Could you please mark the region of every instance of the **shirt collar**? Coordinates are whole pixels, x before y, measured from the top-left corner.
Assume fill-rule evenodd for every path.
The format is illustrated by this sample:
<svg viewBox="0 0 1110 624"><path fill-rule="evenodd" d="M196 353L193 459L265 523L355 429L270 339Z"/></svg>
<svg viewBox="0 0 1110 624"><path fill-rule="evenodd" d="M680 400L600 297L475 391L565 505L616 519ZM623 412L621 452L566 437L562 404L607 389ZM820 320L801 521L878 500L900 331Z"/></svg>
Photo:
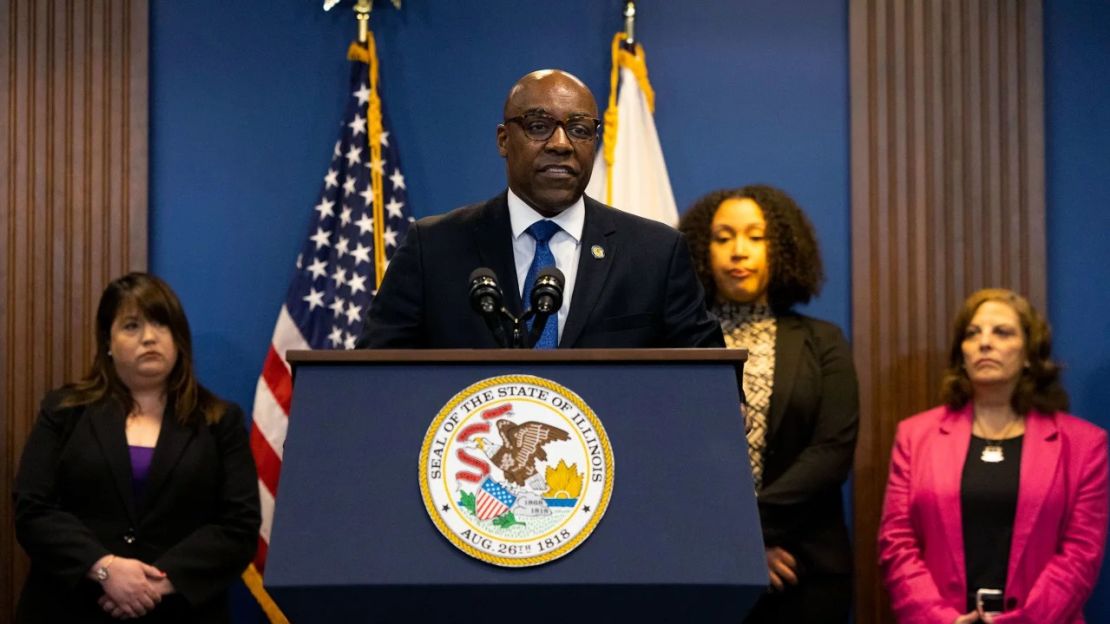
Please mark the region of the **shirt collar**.
<svg viewBox="0 0 1110 624"><path fill-rule="evenodd" d="M509 188L507 199L513 237L518 240L531 225L546 218L537 212ZM569 207L554 217L549 219L559 225L561 229L573 238L576 244L580 242L584 226L585 207L583 197L579 197L579 199Z"/></svg>

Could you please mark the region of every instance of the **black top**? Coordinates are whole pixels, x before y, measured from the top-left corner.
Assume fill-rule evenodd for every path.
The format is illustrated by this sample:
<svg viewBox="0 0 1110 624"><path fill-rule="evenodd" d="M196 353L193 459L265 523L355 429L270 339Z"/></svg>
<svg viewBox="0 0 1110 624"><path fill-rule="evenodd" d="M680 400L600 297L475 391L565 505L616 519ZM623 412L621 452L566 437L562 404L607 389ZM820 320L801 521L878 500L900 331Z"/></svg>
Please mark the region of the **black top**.
<svg viewBox="0 0 1110 624"><path fill-rule="evenodd" d="M978 588L1005 589L1010 550L1019 489L1022 436L992 443L973 434L962 474L961 489L961 505L969 611L976 609L975 594ZM1005 460L995 463L981 461L983 450L990 445L1001 446Z"/></svg>

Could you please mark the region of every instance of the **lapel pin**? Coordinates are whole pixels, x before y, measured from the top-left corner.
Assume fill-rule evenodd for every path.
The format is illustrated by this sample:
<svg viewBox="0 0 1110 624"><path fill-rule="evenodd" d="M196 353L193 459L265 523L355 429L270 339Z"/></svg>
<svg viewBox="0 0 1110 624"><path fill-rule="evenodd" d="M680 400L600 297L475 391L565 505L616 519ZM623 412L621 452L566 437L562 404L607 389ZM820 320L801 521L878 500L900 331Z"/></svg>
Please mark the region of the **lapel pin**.
<svg viewBox="0 0 1110 624"><path fill-rule="evenodd" d="M603 259L605 256L605 252L603 248L599 245L593 245L591 248L591 253L595 259Z"/></svg>

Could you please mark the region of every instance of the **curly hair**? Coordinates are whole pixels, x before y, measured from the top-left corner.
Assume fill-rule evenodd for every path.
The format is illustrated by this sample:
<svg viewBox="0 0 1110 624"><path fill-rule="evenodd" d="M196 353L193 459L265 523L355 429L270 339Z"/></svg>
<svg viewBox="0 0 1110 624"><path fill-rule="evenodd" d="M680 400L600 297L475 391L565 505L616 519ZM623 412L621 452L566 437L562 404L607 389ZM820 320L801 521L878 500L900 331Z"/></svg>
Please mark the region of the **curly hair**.
<svg viewBox="0 0 1110 624"><path fill-rule="evenodd" d="M96 354L87 374L80 380L67 386L68 394L61 404L64 407L90 404L106 398L116 401L129 412L136 407L129 388L120 379L110 355L111 333L112 325L120 311L133 306L145 317L169 328L177 351L177 360L166 381L167 400L173 404L176 418L184 425L196 424L200 417L210 424L219 421L229 406L197 382L193 368L191 335L187 319L178 297L162 279L146 273L133 272L113 280L102 293L96 316Z"/></svg>
<svg viewBox="0 0 1110 624"><path fill-rule="evenodd" d="M1011 398L1011 406L1017 414L1026 414L1032 409L1048 413L1068 410L1068 396L1060 381L1060 366L1051 359L1051 327L1025 298L1007 289L991 288L977 291L965 299L953 324L947 368L944 372L941 385L942 401L952 409L961 409L973 398L974 392L964 364L963 344L967 328L979 307L990 300L1008 304L1018 316L1025 341L1024 352L1027 365L1022 371L1020 378Z"/></svg>
<svg viewBox="0 0 1110 624"><path fill-rule="evenodd" d="M813 226L797 203L783 190L766 185L750 185L735 189L725 189L712 192L698 199L682 216L678 228L686 237L697 274L705 290L709 305L715 301L717 289L710 264L709 252L712 221L721 203L730 199L751 199L761 208L767 228L769 279L767 295L770 308L777 314L785 313L797 304L806 303L819 293L824 277L819 248Z"/></svg>

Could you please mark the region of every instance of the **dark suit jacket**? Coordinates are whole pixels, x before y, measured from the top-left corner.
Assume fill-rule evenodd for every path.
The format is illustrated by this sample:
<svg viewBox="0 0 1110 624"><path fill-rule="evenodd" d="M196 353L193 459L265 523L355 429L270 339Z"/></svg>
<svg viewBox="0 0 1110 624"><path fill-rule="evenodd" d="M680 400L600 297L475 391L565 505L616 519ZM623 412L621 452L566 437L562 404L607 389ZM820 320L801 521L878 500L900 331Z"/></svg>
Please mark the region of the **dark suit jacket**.
<svg viewBox="0 0 1110 624"><path fill-rule="evenodd" d="M763 485L757 498L766 545L782 547L797 558L802 576L816 574L850 574L852 567L852 556L843 511L841 488L852 465L858 427L858 384L850 349L841 331L828 322L796 314L778 316L773 388L768 420L767 446L765 450Z"/></svg>
<svg viewBox="0 0 1110 624"><path fill-rule="evenodd" d="M229 620L226 591L247 565L256 551L260 518L257 477L244 426L242 411L234 404L216 425L183 426L168 406L152 459L143 500L135 501L122 407L111 399L87 406L59 408L66 391L53 391L45 399L21 458L14 494L17 538L31 558L31 569L17 608L17 622L90 622L111 621L96 604L102 588L85 576L93 563L106 554L143 560L166 572L178 593L166 597L143 621L216 622Z"/></svg>
<svg viewBox="0 0 1110 624"><path fill-rule="evenodd" d="M673 347L723 347L723 339L718 324L704 308L704 294L692 268L686 243L676 229L614 209L585 197L585 218L578 271L570 309L559 343L560 348ZM357 346L367 348L492 348L498 345L479 315L468 305L469 275L476 267L490 267L499 277L508 309L518 316L522 311L512 246L512 234L505 192L491 200L416 222L393 257L380 288L369 309L367 323Z"/></svg>

